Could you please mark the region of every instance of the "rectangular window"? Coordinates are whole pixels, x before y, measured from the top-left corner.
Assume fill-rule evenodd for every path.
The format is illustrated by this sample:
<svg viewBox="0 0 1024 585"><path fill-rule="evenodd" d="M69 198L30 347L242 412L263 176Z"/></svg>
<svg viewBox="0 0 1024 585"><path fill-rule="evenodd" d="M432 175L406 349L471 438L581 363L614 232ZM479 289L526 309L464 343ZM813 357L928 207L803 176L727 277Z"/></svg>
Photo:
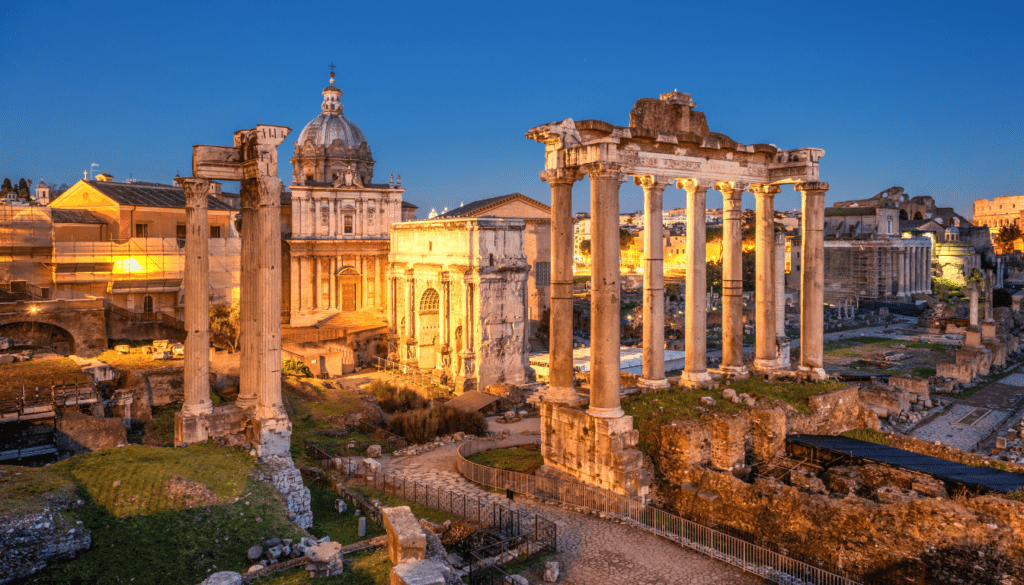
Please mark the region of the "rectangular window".
<svg viewBox="0 0 1024 585"><path fill-rule="evenodd" d="M215 226L210 226L210 238L221 238L221 226L217 225L213 225Z"/></svg>
<svg viewBox="0 0 1024 585"><path fill-rule="evenodd" d="M344 218L344 234L353 234L353 217L350 215L346 215Z"/></svg>
<svg viewBox="0 0 1024 585"><path fill-rule="evenodd" d="M537 262L537 286L550 286L550 262Z"/></svg>
<svg viewBox="0 0 1024 585"><path fill-rule="evenodd" d="M137 223L135 227L135 238L148 238L148 224L141 223Z"/></svg>
<svg viewBox="0 0 1024 585"><path fill-rule="evenodd" d="M176 237L179 239L184 239L186 236L186 225L184 224L180 223L176 225Z"/></svg>

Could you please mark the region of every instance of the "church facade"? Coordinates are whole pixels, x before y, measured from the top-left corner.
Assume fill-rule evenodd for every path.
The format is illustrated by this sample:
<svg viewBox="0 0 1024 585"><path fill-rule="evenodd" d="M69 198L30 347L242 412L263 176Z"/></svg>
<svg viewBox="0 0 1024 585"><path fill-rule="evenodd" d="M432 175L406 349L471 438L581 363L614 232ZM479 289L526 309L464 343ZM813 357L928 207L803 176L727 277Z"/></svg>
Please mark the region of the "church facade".
<svg viewBox="0 0 1024 585"><path fill-rule="evenodd" d="M400 178L383 183L374 183L373 169L375 164L368 142L360 129L342 113L341 92L335 85L332 71L329 86L323 89L322 112L304 127L295 143L291 192L291 229L286 241L289 259L288 311L292 327L313 326L339 314L360 311L382 317L386 306L385 283L387 258L390 246L389 228L415 212L415 206L403 204Z"/></svg>

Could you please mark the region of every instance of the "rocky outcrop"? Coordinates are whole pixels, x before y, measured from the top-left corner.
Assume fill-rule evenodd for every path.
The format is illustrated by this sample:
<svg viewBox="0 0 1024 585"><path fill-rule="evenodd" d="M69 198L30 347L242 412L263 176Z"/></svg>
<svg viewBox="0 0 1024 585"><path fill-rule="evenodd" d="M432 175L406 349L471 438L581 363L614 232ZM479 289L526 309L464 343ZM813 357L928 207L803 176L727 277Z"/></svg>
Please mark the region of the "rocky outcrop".
<svg viewBox="0 0 1024 585"><path fill-rule="evenodd" d="M0 517L0 584L27 577L44 568L53 561L70 559L91 546L91 532L82 525L62 520L55 513L74 505L78 505L80 501L73 504L67 503L51 503L40 513Z"/></svg>

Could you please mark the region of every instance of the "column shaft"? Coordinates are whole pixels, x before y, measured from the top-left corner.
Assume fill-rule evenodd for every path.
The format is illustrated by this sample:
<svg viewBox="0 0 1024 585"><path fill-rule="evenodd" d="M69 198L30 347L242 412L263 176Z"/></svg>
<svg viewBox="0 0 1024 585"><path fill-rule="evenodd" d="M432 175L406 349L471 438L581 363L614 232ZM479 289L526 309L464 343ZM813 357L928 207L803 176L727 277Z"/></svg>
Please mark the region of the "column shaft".
<svg viewBox="0 0 1024 585"><path fill-rule="evenodd" d="M771 185L757 185L753 190L756 196L755 254L756 258L756 339L755 368L767 371L777 369L776 312L774 265L774 194L779 191L779 187ZM806 268L806 257L803 262Z"/></svg>
<svg viewBox="0 0 1024 585"><path fill-rule="evenodd" d="M907 293L906 283L907 279L907 274L909 265L906 261L906 250L901 248L897 253L898 294L898 297L905 298Z"/></svg>
<svg viewBox="0 0 1024 585"><path fill-rule="evenodd" d="M286 418L281 397L281 341L280 337L281 323L281 243L280 214L281 180L274 176L263 176L258 179L259 202L257 228L258 237L257 300L256 324L258 333L257 350L259 357L259 368L257 376L258 400L256 415L259 419Z"/></svg>
<svg viewBox="0 0 1024 585"><path fill-rule="evenodd" d="M666 184L650 176L636 178L636 183L644 187L644 285L643 308L643 343L642 376L638 382L641 387L652 388L665 388L669 386L665 376L664 354L665 348L664 336L665 314L663 256L663 192Z"/></svg>
<svg viewBox="0 0 1024 585"><path fill-rule="evenodd" d="M686 255L685 266L686 270L685 325L685 363L682 382L689 387L705 386L713 381L707 371L706 339L707 333L706 322L707 316L706 241L706 192L710 185L695 179L685 179L678 182L677 186L686 190L687 195L686 214L687 227L686 238Z"/></svg>
<svg viewBox="0 0 1024 585"><path fill-rule="evenodd" d="M743 376L747 373L743 358L742 244L742 199L743 187L720 183L715 186L723 193L723 220L722 305L722 358L720 370L725 374Z"/></svg>
<svg viewBox="0 0 1024 585"><path fill-rule="evenodd" d="M258 356L256 350L257 325L256 320L256 306L258 295L256 288L258 255L257 246L258 235L257 218L258 190L255 179L241 181L240 188L241 204L240 300L240 329L239 348L240 352L239 385L239 395L235 403L240 409L255 409L258 400L257 395L256 373L258 369Z"/></svg>
<svg viewBox="0 0 1024 585"><path fill-rule="evenodd" d="M784 256L785 252L785 234L781 232L776 232L773 250L773 267L775 294L776 318L776 334L780 337L785 337L785 262Z"/></svg>
<svg viewBox="0 0 1024 585"><path fill-rule="evenodd" d="M300 290L301 276L300 262L298 257L293 254L290 258L290 307L290 313L293 315L301 311Z"/></svg>
<svg viewBox="0 0 1024 585"><path fill-rule="evenodd" d="M574 386L573 355L573 234L572 211L572 185L580 177L576 169L559 169L541 172L541 178L549 183L552 197L550 286L551 304L549 312L549 358L550 362L549 389L544 399L551 402L575 404L579 401Z"/></svg>
<svg viewBox="0 0 1024 585"><path fill-rule="evenodd" d="M186 197L186 226L184 288L185 305L184 323L187 334L184 346L184 403L181 414L186 417L212 413L213 408L209 390L209 350L210 346L209 325L209 242L208 201L209 181L201 179L185 179L180 181Z"/></svg>
<svg viewBox="0 0 1024 585"><path fill-rule="evenodd" d="M589 414L601 418L617 418L624 415L620 405L620 269L619 246L619 169L612 165L599 164L589 171L591 186L592 247L591 346L591 384Z"/></svg>
<svg viewBox="0 0 1024 585"><path fill-rule="evenodd" d="M823 379L828 377L823 368L823 313L824 291L824 241L823 236L824 214L824 196L828 188L828 183L821 182L797 183L795 189L802 192L802 210L803 224L802 247L801 318L801 364L799 369L814 378Z"/></svg>

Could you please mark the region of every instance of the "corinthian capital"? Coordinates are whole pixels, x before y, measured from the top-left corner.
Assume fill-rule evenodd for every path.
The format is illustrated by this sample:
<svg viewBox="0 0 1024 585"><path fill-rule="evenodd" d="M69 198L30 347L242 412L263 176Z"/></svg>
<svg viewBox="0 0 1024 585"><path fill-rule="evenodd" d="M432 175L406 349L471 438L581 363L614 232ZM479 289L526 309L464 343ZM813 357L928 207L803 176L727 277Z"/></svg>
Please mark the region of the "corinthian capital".
<svg viewBox="0 0 1024 585"><path fill-rule="evenodd" d="M207 179L187 177L185 178L178 178L174 180L183 189L187 207L200 208L204 208L208 207L208 195L210 187L210 181Z"/></svg>
<svg viewBox="0 0 1024 585"><path fill-rule="evenodd" d="M714 186L714 189L720 191L725 199L740 198L742 194L747 188L749 184L738 181L717 181Z"/></svg>
<svg viewBox="0 0 1024 585"><path fill-rule="evenodd" d="M638 175L633 177L634 184L642 187L646 191L653 189L662 192L670 181L668 178L657 175Z"/></svg>
<svg viewBox="0 0 1024 585"><path fill-rule="evenodd" d="M702 193L713 187L715 183L713 179L684 178L676 179L676 187L683 190L687 191L687 193L698 192Z"/></svg>
<svg viewBox="0 0 1024 585"><path fill-rule="evenodd" d="M571 184L582 179L582 174L577 168L560 168L556 169L551 169L539 172L541 181L547 182L552 185L557 184Z"/></svg>
<svg viewBox="0 0 1024 585"><path fill-rule="evenodd" d="M619 175L623 173L624 169L622 164L617 163L599 162L588 163L580 167L581 172L587 174L591 179L598 178L612 178L619 179Z"/></svg>
<svg viewBox="0 0 1024 585"><path fill-rule="evenodd" d="M769 196L773 196L781 191L779 185L767 184L753 184L747 189L758 197Z"/></svg>

